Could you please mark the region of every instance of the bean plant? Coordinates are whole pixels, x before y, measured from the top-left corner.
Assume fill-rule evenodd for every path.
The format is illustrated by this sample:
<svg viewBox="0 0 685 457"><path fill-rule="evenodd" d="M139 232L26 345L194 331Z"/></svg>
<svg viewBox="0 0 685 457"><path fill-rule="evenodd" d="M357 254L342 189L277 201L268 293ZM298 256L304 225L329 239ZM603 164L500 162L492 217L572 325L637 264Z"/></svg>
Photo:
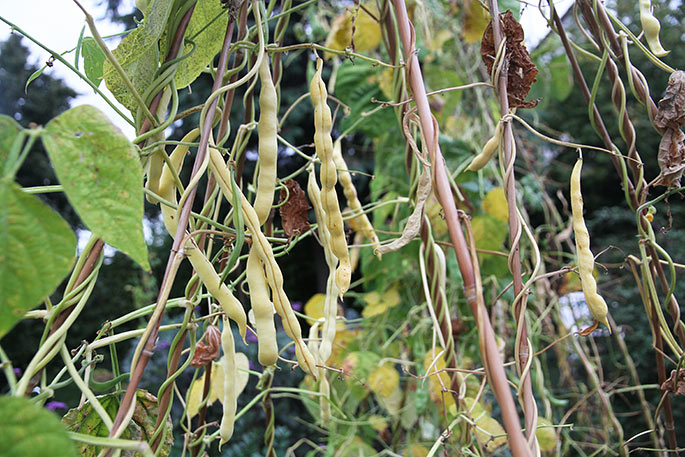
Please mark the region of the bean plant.
<svg viewBox="0 0 685 457"><path fill-rule="evenodd" d="M639 0L640 23L623 22L601 1L577 0L563 17L552 1L538 5L559 44L555 49L556 74L583 94L597 142L585 145L537 121L541 108L529 91L549 82L550 74L524 45L518 2L364 0L352 2L225 0L137 0L143 19L116 44L100 35L88 10L77 1L88 27L71 51L58 53L1 16L1 20L82 78L137 134L131 141L95 106L74 106L42 126L21 127L10 116L0 116L0 339L22 320L32 320L44 330L30 362L18 368L0 347L7 388L0 400L1 456L231 455L241 421L255 416L264 439L259 452L271 456L287 445L286 455L514 455L677 455L683 444L674 415L685 389L685 331L676 294L678 272L685 267L658 242L656 216L678 205L685 160L685 75L670 65L660 34L659 12L646 0ZM145 201L158 207L172 244L154 302L108 320L77 347L67 346L67 335L76 327L100 275L107 275L105 245L125 253L145 272L152 271L143 226ZM583 195L598 193L580 181L602 157L609 157L634 220L636 254L625 254L620 265L602 264L609 246L594 245L583 215ZM607 270L630 271L648 321L655 360L635 362L623 339L630 323L607 293ZM288 253L308 242L321 253L325 286L299 310L290 299L294 285L287 278ZM60 184L22 188L14 180L22 166L30 166L35 143L42 142ZM81 246L67 222L38 197L47 192L63 192L91 235ZM654 128L638 134L662 137L658 151L640 151L659 165L659 175L649 177L637 146L633 118L647 118ZM569 150L574 158L561 164L564 191L552 194L538 165ZM666 94L651 94L648 81L630 59L639 52L669 80ZM43 407L65 388L77 388L80 398L61 419ZM289 443L278 443L277 425L300 421L313 431ZM160 336L171 342L163 380L151 378L149 364L159 357ZM293 144L288 129L303 117L314 135L303 144ZM306 407L307 417L277 416L276 404L294 400ZM641 428L636 434L624 434L623 401L627 397ZM184 96L210 78L213 85L200 104L187 107ZM295 101L284 103L284 81L306 74ZM609 83L612 107L597 106L597 93ZM642 384L637 364L656 373L658 383ZM354 151L373 157L373 171L367 175ZM301 379L293 388L280 381L290 369ZM608 109L618 125L618 136L608 126ZM559 89L542 94L563 103ZM187 262L193 269L188 279L178 272ZM286 156L298 166L284 170ZM5 348L22 342L3 338Z"/></svg>

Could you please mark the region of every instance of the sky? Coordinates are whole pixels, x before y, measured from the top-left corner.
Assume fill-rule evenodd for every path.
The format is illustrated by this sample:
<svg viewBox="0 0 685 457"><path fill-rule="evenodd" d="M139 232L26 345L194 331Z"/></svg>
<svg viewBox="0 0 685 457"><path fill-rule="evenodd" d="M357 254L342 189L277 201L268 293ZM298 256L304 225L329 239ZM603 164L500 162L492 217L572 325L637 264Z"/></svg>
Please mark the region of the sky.
<svg viewBox="0 0 685 457"><path fill-rule="evenodd" d="M77 44L80 32L86 23L83 13L72 0L0 0L0 15L20 28L26 33L58 53L74 48ZM88 104L95 106L105 113L110 120L121 129L128 138L132 139L135 135L134 129L124 121L84 82L75 74L57 61L52 68L46 68L45 72L62 79L80 95L72 102L72 106ZM123 31L123 27L103 19L105 10L104 6L98 6L98 0L81 0L81 5L94 17L98 31L103 36ZM21 42L31 50L31 62L42 67L51 55L25 38ZM4 40L9 36L11 29L6 23L0 21L0 40ZM121 11L130 11L134 4L133 0L122 1ZM73 62L74 54L70 53L64 59ZM109 95L104 83L99 88ZM111 48L115 47L116 41L109 41ZM90 35L87 26L84 36ZM119 105L121 110L126 113L126 109Z"/></svg>
<svg viewBox="0 0 685 457"><path fill-rule="evenodd" d="M85 23L84 15L72 0L0 0L0 15L24 30L28 34L57 52L62 52L75 47L81 30ZM118 126L127 137L131 139L135 136L134 129L124 121L82 80L59 62L55 62L52 68L45 68L51 75L63 79L68 85L79 93L79 97L72 102L72 106L90 104L102 110L113 123ZM535 4L524 4L521 20L525 33L526 43L529 50L546 35L549 29L545 20L540 14ZM102 0L81 0L81 3L94 18L99 32L103 36L123 31L123 27L103 19L105 15L105 7L97 4ZM50 54L24 38L23 43L31 49L32 62L42 66L48 59ZM131 11L134 6L134 0L123 0L120 7L121 11ZM6 39L10 32L10 27L0 22L0 40ZM564 11L572 4L573 0L558 0L556 4L560 11ZM117 39L107 41L111 48L116 47ZM105 84L101 84L100 88L108 95ZM65 57L73 62L73 52ZM85 37L90 35L86 27ZM124 108L120 106L121 111L126 112Z"/></svg>

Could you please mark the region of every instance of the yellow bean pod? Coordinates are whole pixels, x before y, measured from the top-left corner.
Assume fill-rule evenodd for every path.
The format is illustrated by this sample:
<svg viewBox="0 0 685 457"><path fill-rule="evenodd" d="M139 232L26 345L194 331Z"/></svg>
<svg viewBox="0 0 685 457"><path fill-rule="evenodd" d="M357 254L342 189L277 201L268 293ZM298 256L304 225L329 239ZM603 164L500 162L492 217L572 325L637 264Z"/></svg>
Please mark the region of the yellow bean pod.
<svg viewBox="0 0 685 457"><path fill-rule="evenodd" d="M659 36L660 30L660 22L653 14L650 0L639 0L640 21L643 29L645 38L650 49L657 57L665 57L670 51L665 50L660 42Z"/></svg>
<svg viewBox="0 0 685 457"><path fill-rule="evenodd" d="M237 377L237 368L235 354L235 346L229 320L223 317L223 328L221 341L225 359L223 366L224 373L223 412L220 427L220 446L229 441L233 434L235 418L237 406L236 383Z"/></svg>
<svg viewBox="0 0 685 457"><path fill-rule="evenodd" d="M199 250L191 239L185 245L185 253L200 278L209 292L217 301L225 312L238 326L241 336L245 338L247 319L243 306L222 281L220 277L204 254ZM176 203L176 188L174 184L173 174L166 163L163 168L158 189L160 197L174 204ZM178 223L176 219L176 210L166 205L161 205L161 210L165 226L172 237L175 235ZM180 170L188 149L187 145L180 145L175 148L170 157L170 162L175 170ZM199 134L199 129L194 129L182 139L183 144L193 142Z"/></svg>
<svg viewBox="0 0 685 457"><path fill-rule="evenodd" d="M276 90L274 86L269 68L268 58L264 58L259 69L259 74L261 82L261 90L259 99L260 111L260 117L258 123L258 140L259 166L254 207L258 217L260 225L264 224L267 220L273 204L277 173L277 127L278 121L277 116L278 106Z"/></svg>
<svg viewBox="0 0 685 457"><path fill-rule="evenodd" d="M590 249L590 240L589 233L584 220L583 213L583 201L581 189L581 181L582 159L579 158L572 171L570 184L572 216L578 266L582 289L585 296L585 300L596 324L602 323L611 331L607 318L608 310L606 303L602 297L598 294L596 282L593 275L594 265L594 257Z"/></svg>
<svg viewBox="0 0 685 457"><path fill-rule="evenodd" d="M333 156L333 144L331 135L332 125L332 119L330 109L327 104L328 94L322 78L322 60L317 57L316 72L310 84L310 94L314 107L314 119L315 129L314 140L316 152L321 162L320 175L322 191L321 196L322 203L325 214L325 223L330 233L331 250L339 261L336 271L336 282L341 296L345 293L349 287L351 276L351 268L341 212L339 206L335 186L337 182L337 174L335 162Z"/></svg>
<svg viewBox="0 0 685 457"><path fill-rule="evenodd" d="M252 236L252 249L256 250L257 255L263 264L267 280L272 292L272 298L276 311L281 316L285 332L295 342L296 355L300 365L304 371L316 377L316 363L311 353L302 339L301 328L283 288L283 277L280 268L275 260L271 246L260 229L260 225L255 210L242 193L240 197L242 210L246 225ZM230 175L220 152L213 148L209 148L209 167L216 177L217 183L228 201L233 201L233 194Z"/></svg>
<svg viewBox="0 0 685 457"><path fill-rule="evenodd" d="M361 203L359 199L346 163L342 154L341 140L339 137L333 144L333 159L338 172L338 177L347 201L347 205L355 216L355 225L359 227L360 231L371 243L375 253L380 257L376 250L380 246L380 242L375 230L368 217L363 211Z"/></svg>
<svg viewBox="0 0 685 457"><path fill-rule="evenodd" d="M247 280L249 288L251 305L254 315L256 329L258 337L258 359L260 364L264 366L269 366L275 364L278 359L278 350L275 325L273 316L274 312L274 306L270 298L263 267L255 249L252 249L248 256L246 271Z"/></svg>
<svg viewBox="0 0 685 457"><path fill-rule="evenodd" d="M466 170L473 171L477 171L485 167L490 160L497 154L502 141L502 128L503 122L498 122L494 135L487 141L480 153L473 158Z"/></svg>

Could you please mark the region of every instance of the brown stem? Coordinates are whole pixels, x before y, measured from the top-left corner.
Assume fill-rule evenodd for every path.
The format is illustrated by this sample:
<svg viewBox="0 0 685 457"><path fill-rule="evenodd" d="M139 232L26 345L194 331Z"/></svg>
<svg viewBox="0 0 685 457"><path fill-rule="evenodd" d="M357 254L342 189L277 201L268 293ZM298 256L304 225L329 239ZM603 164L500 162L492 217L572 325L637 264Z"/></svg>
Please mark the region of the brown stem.
<svg viewBox="0 0 685 457"><path fill-rule="evenodd" d="M504 188L508 207L508 222L510 238L510 247L509 266L513 279L515 301L514 306L514 313L520 338L518 346L514 349L517 353L517 369L521 379L522 389L520 393L522 397L527 439L533 454L535 454L537 445L535 434L537 427L537 407L533 396L530 370L522 375L532 355L529 348L525 315L525 307L527 299L527 294L523 293L523 284L521 275L520 238L522 230L518 215L515 183L514 164L516 156L512 124L508 122L504 124L503 149L503 155L505 166ZM509 115L509 106L507 90L508 78L508 71L504 70L499 72L499 79L493 82L496 86L501 116ZM500 45L504 39L499 18L498 4L496 0L489 0L488 4L490 9L494 43L495 49L499 49ZM505 55L504 68L508 66L505 49Z"/></svg>
<svg viewBox="0 0 685 457"><path fill-rule="evenodd" d="M423 140L431 153L431 162L433 169L434 187L437 191L437 197L444 211L449 233L457 259L469 305L478 324L478 329L484 344L481 348L481 356L485 365L489 382L494 392L501 409L504 424L512 453L516 457L531 455L521 430L515 404L507 382L507 377L497 347L493 331L482 298L482 290L477 290L474 270L465 238L460 225L457 210L448 179L444 161L437 139L438 133L428 102L420 65L413 45L412 30L404 2L400 0L393 0L400 36L407 59L409 84L415 100L424 134Z"/></svg>
<svg viewBox="0 0 685 457"><path fill-rule="evenodd" d="M177 255L181 250L186 239L185 234L195 196L197 192L197 185L192 188L188 189L188 197L181 210L178 224L162 284L155 311L156 321L151 322L152 326L148 338L144 343L144 348L131 376L130 382L114 421L114 425L110 436L116 434L135 397L135 392L139 384L148 361L155 352L159 329L170 286L173 281L178 265ZM202 127L200 141L191 175L191 181L198 172L207 152L211 130L218 99L214 99L208 108L205 122ZM219 65L212 90L214 92L221 86L226 66L230 44L230 35L226 34L220 56ZM227 32L231 28L227 26Z"/></svg>

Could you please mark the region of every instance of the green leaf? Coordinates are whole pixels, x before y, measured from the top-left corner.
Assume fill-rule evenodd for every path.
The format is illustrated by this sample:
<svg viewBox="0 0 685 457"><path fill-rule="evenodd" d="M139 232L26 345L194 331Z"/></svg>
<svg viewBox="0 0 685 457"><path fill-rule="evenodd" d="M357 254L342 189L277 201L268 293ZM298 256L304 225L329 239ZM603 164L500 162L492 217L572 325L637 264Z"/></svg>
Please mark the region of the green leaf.
<svg viewBox="0 0 685 457"><path fill-rule="evenodd" d="M74 445L57 417L53 413L34 404L27 399L22 397L2 396L0 400L0 430L2 430L2 440L0 440L0 457L73 457L77 455Z"/></svg>
<svg viewBox="0 0 685 457"><path fill-rule="evenodd" d="M221 50L228 20L228 15L219 0L198 0L194 10L185 36L186 40L191 39L195 44L195 49L191 55L179 63L175 77L175 81L178 89L182 89L194 81ZM193 48L192 43L186 43L183 54L189 53ZM167 39L171 39L171 35L167 35Z"/></svg>
<svg viewBox="0 0 685 457"><path fill-rule="evenodd" d="M513 15L516 19L516 20L520 20L520 16L521 4L518 0L498 0L498 8L500 12L504 12L507 10L511 10Z"/></svg>
<svg viewBox="0 0 685 457"><path fill-rule="evenodd" d="M173 0L154 0L151 5L146 16L141 24L121 41L119 45L112 53L122 67L137 91L142 95L152 81L160 61L157 45L164 30L173 5ZM123 80L108 60L104 64L104 78L108 88L119 102L134 113L137 109L137 102L125 84Z"/></svg>
<svg viewBox="0 0 685 457"><path fill-rule="evenodd" d="M33 308L57 287L69 271L75 254L76 238L69 226L59 215L34 196L23 192L19 186L9 181L0 181L0 339L23 317L25 312Z"/></svg>
<svg viewBox="0 0 685 457"><path fill-rule="evenodd" d="M44 65L44 66L32 73L30 77L28 78L26 83L25 86L25 93L27 93L29 84L40 76L47 66L48 65Z"/></svg>
<svg viewBox="0 0 685 457"><path fill-rule="evenodd" d="M157 399L147 391L141 389L136 392L136 403L132 419L120 438L129 440L144 441L150 440L155 428L155 423L159 410ZM93 409L88 401L82 407L69 410L62 420L65 428L70 431L97 437L107 437L109 433L101 418ZM114 419L120 405L118 392L98 397L99 401L109 416ZM167 456L173 443L172 424L170 416L165 424L166 432L166 440L162 442L157 455L163 457ZM77 443L79 455L85 457L96 457L102 448L82 443ZM121 456L128 457L137 457L142 454L131 451L124 451Z"/></svg>
<svg viewBox="0 0 685 457"><path fill-rule="evenodd" d="M135 148L117 128L96 108L87 105L74 108L63 113L47 124L42 139L58 178L69 200L87 227L104 241L128 255L145 269L149 270L147 250L142 231L143 209L143 173Z"/></svg>
<svg viewBox="0 0 685 457"><path fill-rule="evenodd" d="M564 101L570 94L573 88L573 82L571 74L571 67L565 54L560 54L552 59L547 68L551 74L550 90L553 98L559 101Z"/></svg>
<svg viewBox="0 0 685 457"><path fill-rule="evenodd" d="M85 37L82 42L82 51L84 62L84 67L86 76L91 82L97 86L101 83L103 77L104 63L106 58L104 53L100 48L95 40L91 37Z"/></svg>
<svg viewBox="0 0 685 457"><path fill-rule="evenodd" d="M4 169L5 163L9 154L9 152L17 135L22 131L22 127L11 117L4 115L0 115L0 170Z"/></svg>

